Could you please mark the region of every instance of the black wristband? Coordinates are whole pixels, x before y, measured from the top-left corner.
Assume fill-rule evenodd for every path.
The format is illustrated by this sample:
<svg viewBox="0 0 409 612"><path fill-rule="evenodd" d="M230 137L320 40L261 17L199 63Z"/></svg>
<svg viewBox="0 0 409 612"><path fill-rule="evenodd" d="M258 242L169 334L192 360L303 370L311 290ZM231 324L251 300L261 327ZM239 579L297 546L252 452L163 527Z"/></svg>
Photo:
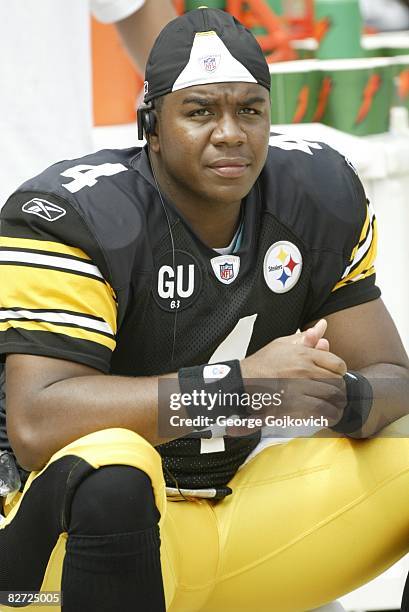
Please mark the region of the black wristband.
<svg viewBox="0 0 409 612"><path fill-rule="evenodd" d="M238 415L243 417L246 413L246 407L242 407L240 401L243 393L245 393L239 360L230 360L222 363L181 368L178 372L179 386L182 394L189 394L192 399L191 405L185 404L187 413L191 418L208 416L212 417ZM212 403L208 400L212 396Z"/></svg>
<svg viewBox="0 0 409 612"><path fill-rule="evenodd" d="M341 419L336 425L331 427L334 431L348 435L359 431L367 421L373 404L373 392L371 384L364 376L357 372L348 372L344 377L346 385L347 404Z"/></svg>

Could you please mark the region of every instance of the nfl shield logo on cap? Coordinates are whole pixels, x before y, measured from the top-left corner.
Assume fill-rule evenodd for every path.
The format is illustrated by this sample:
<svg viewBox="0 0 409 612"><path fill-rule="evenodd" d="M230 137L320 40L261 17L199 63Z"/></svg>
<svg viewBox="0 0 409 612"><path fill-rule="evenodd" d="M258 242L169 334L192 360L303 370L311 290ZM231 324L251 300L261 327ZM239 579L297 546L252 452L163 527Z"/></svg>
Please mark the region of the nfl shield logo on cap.
<svg viewBox="0 0 409 612"><path fill-rule="evenodd" d="M214 55L201 58L201 61L202 67L205 71L210 72L214 72L217 68L220 61L220 55L217 56Z"/></svg>

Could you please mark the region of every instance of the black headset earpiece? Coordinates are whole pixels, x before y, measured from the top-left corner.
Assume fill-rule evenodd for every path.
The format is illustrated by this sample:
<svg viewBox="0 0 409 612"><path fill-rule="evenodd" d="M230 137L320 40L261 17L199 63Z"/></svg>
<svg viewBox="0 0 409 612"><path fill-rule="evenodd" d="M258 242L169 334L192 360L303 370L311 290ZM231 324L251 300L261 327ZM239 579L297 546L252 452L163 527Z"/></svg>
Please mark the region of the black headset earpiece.
<svg viewBox="0 0 409 612"><path fill-rule="evenodd" d="M137 113L138 140L142 140L145 134L148 141L150 135L155 133L156 123L156 117L154 111L153 113L154 106L152 101L148 102L149 103L144 103L138 108Z"/></svg>

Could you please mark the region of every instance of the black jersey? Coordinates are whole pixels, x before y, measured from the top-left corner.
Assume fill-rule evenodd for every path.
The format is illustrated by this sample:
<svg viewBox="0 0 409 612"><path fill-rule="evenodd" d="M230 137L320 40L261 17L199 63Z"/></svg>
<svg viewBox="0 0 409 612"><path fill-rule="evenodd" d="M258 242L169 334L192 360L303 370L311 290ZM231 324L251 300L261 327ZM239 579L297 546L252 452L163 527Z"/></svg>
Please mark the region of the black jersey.
<svg viewBox="0 0 409 612"><path fill-rule="evenodd" d="M176 371L181 367L206 363L211 359L226 360L252 354L277 337L288 335L310 322L328 314L377 298L381 293L376 286L373 263L376 246L376 222L356 173L342 156L324 144L297 141L273 134L265 167L243 203L243 233L239 249L232 255L221 255L202 243L171 201L165 199L166 215L159 196L145 149L104 150L80 159L60 162L24 184L8 201L1 212L0 261L1 271L0 302L0 352L41 355L80 362L107 373L131 376L158 375ZM199 439L184 438L158 446L166 468L165 478L170 485L168 470L177 477L180 486L201 487L225 484L258 442L258 434L241 439L226 438L224 451L201 454Z"/></svg>

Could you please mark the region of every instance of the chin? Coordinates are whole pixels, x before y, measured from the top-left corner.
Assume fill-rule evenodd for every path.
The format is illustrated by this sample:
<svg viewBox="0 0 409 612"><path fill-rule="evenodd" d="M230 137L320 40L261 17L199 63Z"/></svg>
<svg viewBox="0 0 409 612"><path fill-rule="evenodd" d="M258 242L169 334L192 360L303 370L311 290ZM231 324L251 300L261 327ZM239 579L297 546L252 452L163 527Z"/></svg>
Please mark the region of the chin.
<svg viewBox="0 0 409 612"><path fill-rule="evenodd" d="M227 185L219 186L215 189L214 198L220 201L224 201L227 203L229 202L241 200L247 196L254 184L254 182L250 183L246 182L246 185Z"/></svg>

